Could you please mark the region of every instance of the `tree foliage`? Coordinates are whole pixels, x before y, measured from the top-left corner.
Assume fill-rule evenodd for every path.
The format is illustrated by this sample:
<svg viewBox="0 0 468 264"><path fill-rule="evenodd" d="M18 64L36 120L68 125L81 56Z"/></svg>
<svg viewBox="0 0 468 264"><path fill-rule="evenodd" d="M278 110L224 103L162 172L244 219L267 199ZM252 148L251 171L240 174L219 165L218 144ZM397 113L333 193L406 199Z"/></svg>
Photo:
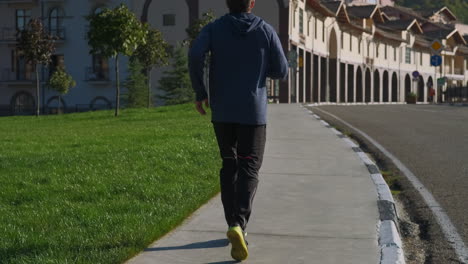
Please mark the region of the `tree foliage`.
<svg viewBox="0 0 468 264"><path fill-rule="evenodd" d="M164 40L161 32L156 29L149 29L145 36L145 44L139 45L135 52L135 55L144 68L150 68L154 66L163 66L168 64L169 54L168 55L169 44Z"/></svg>
<svg viewBox="0 0 468 264"><path fill-rule="evenodd" d="M105 9L100 13L92 15L88 18L90 25L88 35L88 43L91 48L90 54L98 54L107 57L115 57L116 87L116 97L115 116L119 115L120 99L119 62L119 54L127 56L131 56L139 45L145 44L148 27L140 22L136 17L134 13L129 10L124 4L112 9Z"/></svg>
<svg viewBox="0 0 468 264"><path fill-rule="evenodd" d="M174 52L172 63L170 69L163 73L163 77L159 80L160 88L164 93L163 95L159 95L158 97L164 100L167 106L168 105L180 104L184 103L193 102L195 99L190 80L188 69L188 59L186 49L182 46L178 46Z"/></svg>
<svg viewBox="0 0 468 264"><path fill-rule="evenodd" d="M40 19L31 19L25 28L25 29L20 32L17 47L20 54L25 58L26 62L31 63L35 67L36 75L36 115L40 115L40 92L39 65L46 65L50 63L52 54L55 50L55 45L54 40L55 38L48 34L44 29Z"/></svg>
<svg viewBox="0 0 468 264"><path fill-rule="evenodd" d="M468 23L468 2L465 0L398 0L395 2L399 5L408 7L416 9L430 9L441 8L446 6L453 12L454 12L460 22L464 23Z"/></svg>
<svg viewBox="0 0 468 264"><path fill-rule="evenodd" d="M126 106L132 108L139 108L147 106L147 102L150 101L151 103L151 98L148 99L147 86L147 78L143 72L143 64L135 57L131 57L129 65L129 74L124 84L125 88L127 89L127 93L123 97L126 102Z"/></svg>
<svg viewBox="0 0 468 264"><path fill-rule="evenodd" d="M201 18L196 20L190 27L186 29L186 34L187 32L188 38L184 41L184 45L192 46L191 45L192 43L197 37L203 28L211 22L215 20L216 17L211 9L207 12L203 13Z"/></svg>
<svg viewBox="0 0 468 264"><path fill-rule="evenodd" d="M59 67L52 75L49 81L49 86L51 89L56 91L62 95L67 94L70 88L72 88L76 86L76 82L75 81L71 75L67 73L63 67Z"/></svg>
<svg viewBox="0 0 468 264"><path fill-rule="evenodd" d="M151 85L151 71L154 67L158 67L168 65L169 55L168 51L170 46L163 38L161 32L155 29L151 29L147 31L146 38L146 42L138 47L134 55L141 64L147 75L147 96L146 94L147 102L147 107L150 108L152 104Z"/></svg>
<svg viewBox="0 0 468 264"><path fill-rule="evenodd" d="M128 9L126 5L122 4L121 5L113 9L104 8L102 12L89 16L88 19L90 23L89 30L87 35L88 39L88 43L91 48L90 53L93 54L98 54L107 57L116 57L119 53L128 56L132 55L139 45L144 44L146 40L147 28L136 18L135 14Z"/></svg>

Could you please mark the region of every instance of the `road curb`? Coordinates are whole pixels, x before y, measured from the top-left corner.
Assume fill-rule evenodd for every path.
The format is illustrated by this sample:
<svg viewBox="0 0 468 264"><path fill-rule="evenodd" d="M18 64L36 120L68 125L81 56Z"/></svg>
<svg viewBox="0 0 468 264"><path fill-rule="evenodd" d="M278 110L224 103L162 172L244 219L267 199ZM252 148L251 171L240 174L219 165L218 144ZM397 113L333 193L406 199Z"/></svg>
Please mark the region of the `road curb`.
<svg viewBox="0 0 468 264"><path fill-rule="evenodd" d="M380 220L378 226L379 240L379 244L381 251L381 255L380 264L405 264L404 252L399 230L398 225L398 216L394 200L389 187L385 181L377 165L364 153L360 147L349 138L334 128L316 114L302 105L299 106L307 110L309 114L328 128L336 135L340 138L358 155L360 159L367 168L376 188L378 196L377 204L378 204Z"/></svg>

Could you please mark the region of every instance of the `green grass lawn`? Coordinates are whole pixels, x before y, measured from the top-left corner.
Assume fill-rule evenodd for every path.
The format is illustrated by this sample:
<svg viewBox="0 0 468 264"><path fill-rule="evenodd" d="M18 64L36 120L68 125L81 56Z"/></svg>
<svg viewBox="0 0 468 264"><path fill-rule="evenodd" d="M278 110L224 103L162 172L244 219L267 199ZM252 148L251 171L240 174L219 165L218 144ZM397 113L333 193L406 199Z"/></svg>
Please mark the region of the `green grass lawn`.
<svg viewBox="0 0 468 264"><path fill-rule="evenodd" d="M114 119L112 111L106 111L43 117L10 117L0 118L0 263L121 263L145 248L149 244L175 227L195 210L218 192L218 172L220 161L212 127L208 116L199 116L191 104L146 110L142 109L123 110L120 117Z"/></svg>

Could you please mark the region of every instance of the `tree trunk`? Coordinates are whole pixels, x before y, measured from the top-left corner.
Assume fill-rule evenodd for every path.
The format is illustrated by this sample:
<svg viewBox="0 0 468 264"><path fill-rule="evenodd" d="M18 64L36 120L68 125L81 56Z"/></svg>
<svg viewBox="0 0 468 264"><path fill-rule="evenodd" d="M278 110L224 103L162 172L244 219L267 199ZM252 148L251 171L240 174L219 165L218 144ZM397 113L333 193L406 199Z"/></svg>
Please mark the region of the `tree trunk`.
<svg viewBox="0 0 468 264"><path fill-rule="evenodd" d="M117 53L115 60L115 64L116 82L116 101L115 112L115 116L116 118L119 114L120 100L120 90L119 73L119 57Z"/></svg>
<svg viewBox="0 0 468 264"><path fill-rule="evenodd" d="M36 116L38 117L40 114L40 89L39 72L38 66L37 63L35 68L36 76Z"/></svg>
<svg viewBox="0 0 468 264"><path fill-rule="evenodd" d="M148 103L147 107L150 108L151 106L151 68L149 68L147 69L147 73L148 89Z"/></svg>

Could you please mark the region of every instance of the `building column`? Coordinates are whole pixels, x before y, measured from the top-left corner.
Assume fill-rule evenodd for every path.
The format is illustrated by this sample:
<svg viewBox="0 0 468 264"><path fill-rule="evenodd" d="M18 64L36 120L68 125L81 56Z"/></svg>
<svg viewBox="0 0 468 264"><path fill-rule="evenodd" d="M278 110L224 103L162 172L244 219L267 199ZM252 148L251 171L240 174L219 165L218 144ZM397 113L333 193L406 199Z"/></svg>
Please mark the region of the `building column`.
<svg viewBox="0 0 468 264"><path fill-rule="evenodd" d="M387 71L388 83L388 87L387 85L388 91L388 103L391 103L392 101L392 82L393 74L389 71Z"/></svg>
<svg viewBox="0 0 468 264"><path fill-rule="evenodd" d="M327 65L327 67L326 84L326 94L325 99L327 103L330 102L330 81L329 83L330 77L330 61L329 57L330 55L329 53L326 59Z"/></svg>
<svg viewBox="0 0 468 264"><path fill-rule="evenodd" d="M336 85L335 90L336 88L336 102L339 103L340 103L340 97L341 75L341 63L339 59L337 57L336 62L336 77L337 75Z"/></svg>
<svg viewBox="0 0 468 264"><path fill-rule="evenodd" d="M303 73L303 102L301 103L306 103L307 99L306 99L307 81L306 82L307 74L307 52L304 48L303 53L303 65L302 69Z"/></svg>
<svg viewBox="0 0 468 264"><path fill-rule="evenodd" d="M348 93L349 93L348 91L349 87L348 82L349 78L348 75L349 71L348 69L348 65L347 63L343 64L345 65L345 90L344 88L345 92L345 102L348 103Z"/></svg>
<svg viewBox="0 0 468 264"><path fill-rule="evenodd" d="M357 72L358 66L356 65L354 65L353 70L353 80L354 84L353 91L353 103L356 103L357 101L357 89L358 85L356 84L358 83L357 78Z"/></svg>
<svg viewBox="0 0 468 264"><path fill-rule="evenodd" d="M312 103L316 103L313 100L313 96L314 88L313 90L314 84L314 66L315 68L314 61L314 54L315 53L311 52L311 60L310 64L311 66L309 72L310 76L310 88L309 86L310 92L310 102Z"/></svg>
<svg viewBox="0 0 468 264"><path fill-rule="evenodd" d="M321 103L321 89L322 85L321 74L322 71L321 70L322 67L321 62L322 60L320 54L318 57L318 76L317 74L318 80L318 90L317 88L318 93L317 97L318 101L317 103Z"/></svg>
<svg viewBox="0 0 468 264"><path fill-rule="evenodd" d="M370 70L370 89L371 87L370 92L370 103L374 103L374 78L375 72L372 70Z"/></svg>
<svg viewBox="0 0 468 264"><path fill-rule="evenodd" d="M380 81L379 88L379 103L383 103L383 96L384 84L383 86L384 82L384 72L386 71L383 71L381 75L379 71L379 83Z"/></svg>

